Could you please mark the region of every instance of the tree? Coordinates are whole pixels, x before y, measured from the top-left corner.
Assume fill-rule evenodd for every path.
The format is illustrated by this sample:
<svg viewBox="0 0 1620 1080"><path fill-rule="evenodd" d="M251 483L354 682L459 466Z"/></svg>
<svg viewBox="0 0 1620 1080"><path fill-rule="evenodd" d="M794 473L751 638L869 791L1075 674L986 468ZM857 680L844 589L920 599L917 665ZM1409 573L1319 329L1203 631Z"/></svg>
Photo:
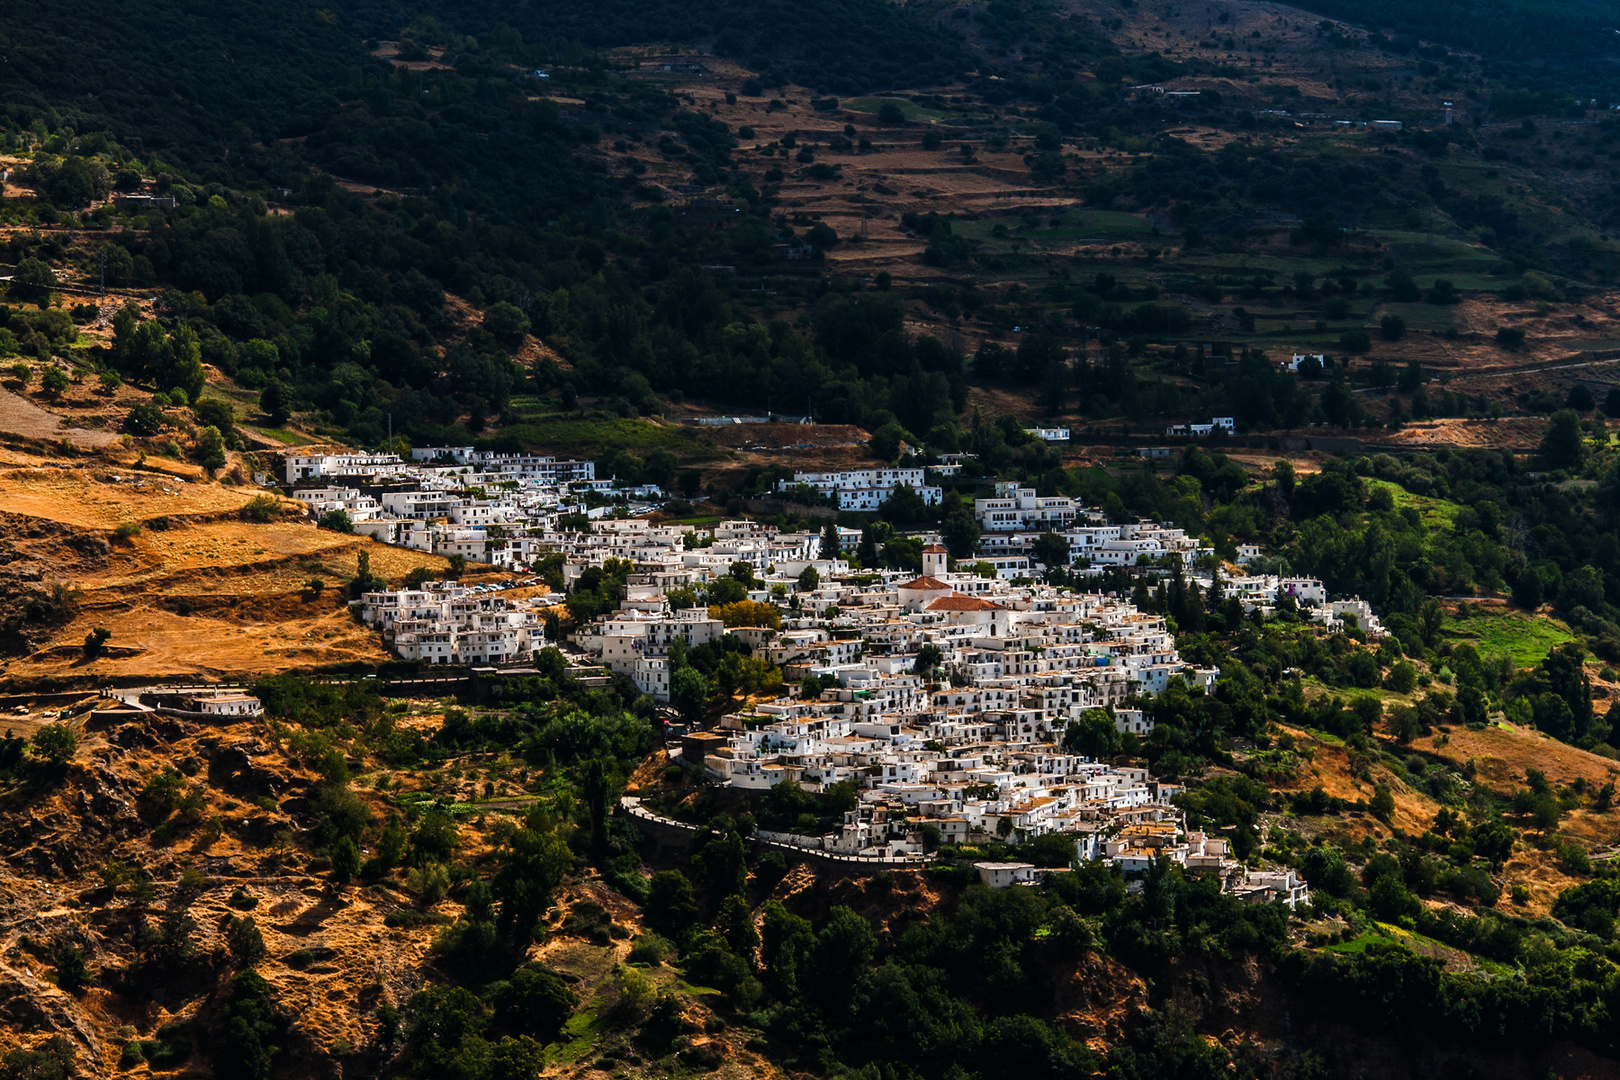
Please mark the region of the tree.
<svg viewBox="0 0 1620 1080"><path fill-rule="evenodd" d="M346 534L353 534L355 530L353 523L347 512L341 509L336 508L325 511L321 514L317 522L319 528Z"/></svg>
<svg viewBox="0 0 1620 1080"><path fill-rule="evenodd" d="M486 312L483 319L483 328L504 345L515 347L521 344L524 336L530 331L530 321L523 311L514 305L504 302L496 302Z"/></svg>
<svg viewBox="0 0 1620 1080"><path fill-rule="evenodd" d="M1360 419L1361 406L1350 390L1341 379L1335 379L1324 391L1321 401L1321 408L1329 423L1335 426L1346 426L1356 422Z"/></svg>
<svg viewBox="0 0 1620 1080"><path fill-rule="evenodd" d="M285 424L292 414L292 401L291 394L287 387L277 379L272 379L261 392L258 406L273 426L279 427Z"/></svg>
<svg viewBox="0 0 1620 1080"><path fill-rule="evenodd" d="M70 761L78 749L79 739L77 732L66 723L54 723L42 726L35 733L31 741L31 745L35 754L52 765L60 766Z"/></svg>
<svg viewBox="0 0 1620 1080"><path fill-rule="evenodd" d="M115 371L103 371L98 376L99 392L107 397L114 394L122 387L123 383L121 376Z"/></svg>
<svg viewBox="0 0 1620 1080"><path fill-rule="evenodd" d="M1101 760L1112 756L1118 750L1119 734L1111 716L1102 709L1087 709L1078 718L1069 722L1064 731L1063 744L1066 750L1096 760Z"/></svg>
<svg viewBox="0 0 1620 1080"><path fill-rule="evenodd" d="M25 389L32 379L33 369L28 363L21 361L16 361L10 369L12 375Z"/></svg>
<svg viewBox="0 0 1620 1080"><path fill-rule="evenodd" d="M647 926L664 937L679 942L698 921L698 911L691 883L679 869L655 872L649 885L647 899L643 909Z"/></svg>
<svg viewBox="0 0 1620 1080"><path fill-rule="evenodd" d="M66 391L69 385L68 375L57 364L46 365L43 371L41 381L42 389L46 394L54 397Z"/></svg>
<svg viewBox="0 0 1620 1080"><path fill-rule="evenodd" d="M362 550L357 555L357 574L348 584L347 590L350 599L360 599L363 594L382 590L387 587L387 581L372 573L369 552Z"/></svg>
<svg viewBox="0 0 1620 1080"><path fill-rule="evenodd" d="M1609 389L1605 399L1603 408L1605 413L1611 418L1620 418L1620 385Z"/></svg>
<svg viewBox="0 0 1620 1080"><path fill-rule="evenodd" d="M1566 406L1579 412L1584 413L1592 411L1596 405L1595 395L1585 384L1577 383L1569 390L1566 400Z"/></svg>
<svg viewBox="0 0 1620 1080"><path fill-rule="evenodd" d="M1400 340L1406 332L1406 324L1400 315L1390 314L1382 317L1380 321L1380 329L1381 335L1385 340L1392 341Z"/></svg>
<svg viewBox="0 0 1620 1080"><path fill-rule="evenodd" d="M357 845L351 836L343 836L333 846L331 855L332 877L333 883L340 888L346 885L360 873L362 859Z"/></svg>
<svg viewBox="0 0 1620 1080"><path fill-rule="evenodd" d="M58 944L53 957L53 963L58 987L70 994L74 994L94 983L94 974L90 969L81 950L68 941L63 941Z"/></svg>
<svg viewBox="0 0 1620 1080"><path fill-rule="evenodd" d="M198 433L195 450L195 455L199 463L211 478L227 464L223 434L217 427L208 426L202 428Z"/></svg>
<svg viewBox="0 0 1620 1080"><path fill-rule="evenodd" d="M869 447L874 457L887 462L893 462L898 458L901 444L905 434L898 424L890 423L881 426L870 436Z"/></svg>
<svg viewBox="0 0 1620 1080"><path fill-rule="evenodd" d="M897 524L905 524L923 522L929 518L929 511L927 503L910 484L902 483L895 487L890 497L879 507L879 513L885 521Z"/></svg>
<svg viewBox="0 0 1620 1080"><path fill-rule="evenodd" d="M96 627L86 635L83 645L83 653L86 659L93 659L98 657L102 654L105 644L111 635L110 631L103 627Z"/></svg>
<svg viewBox="0 0 1620 1080"><path fill-rule="evenodd" d="M969 504L954 490L946 495L942 506L941 535L944 545L953 557L960 561L972 557L980 536L980 527Z"/></svg>
<svg viewBox="0 0 1620 1080"><path fill-rule="evenodd" d="M1291 463L1285 460L1279 460L1273 466L1272 473L1278 491L1285 500L1292 498L1296 482L1296 473Z"/></svg>
<svg viewBox="0 0 1620 1080"><path fill-rule="evenodd" d="M690 666L682 666L677 669L671 679L671 704L689 727L698 727L706 715L709 692L708 682L701 672Z"/></svg>
<svg viewBox="0 0 1620 1080"><path fill-rule="evenodd" d="M1552 468L1572 469L1578 468L1584 459L1586 450L1578 413L1571 409L1563 409L1553 414L1548 428L1540 444L1540 451Z"/></svg>
<svg viewBox="0 0 1620 1080"><path fill-rule="evenodd" d="M848 1009L855 996L852 992L866 977L877 946L876 938L866 920L848 906L833 906L806 959L804 987L825 1012L832 1013Z"/></svg>
<svg viewBox="0 0 1620 1080"><path fill-rule="evenodd" d="M56 275L49 265L37 258L25 258L19 262L12 278L12 289L21 298L38 301L46 298L57 283Z"/></svg>
<svg viewBox="0 0 1620 1080"><path fill-rule="evenodd" d="M919 647L913 667L913 673L926 676L941 664L943 660L943 652L938 646L931 643L927 643Z"/></svg>
<svg viewBox="0 0 1620 1080"><path fill-rule="evenodd" d="M1505 350L1516 351L1524 345L1526 337L1526 331L1520 327L1501 327L1496 331L1495 338L1497 345Z"/></svg>
<svg viewBox="0 0 1620 1080"><path fill-rule="evenodd" d="M824 252L839 243L839 238L833 228L825 222L817 222L806 231L805 242L817 252Z"/></svg>
<svg viewBox="0 0 1620 1080"><path fill-rule="evenodd" d="M226 926L225 934L227 945L232 956L240 966L251 967L261 960L267 953L262 934L251 916L230 918Z"/></svg>
<svg viewBox="0 0 1620 1080"><path fill-rule="evenodd" d="M217 428L222 434L234 431L235 415L234 409L228 401L218 398L209 398L198 401L193 407L193 413L199 423Z"/></svg>
<svg viewBox="0 0 1620 1080"><path fill-rule="evenodd" d="M169 420L159 407L149 401L135 405L127 415L123 425L125 430L136 436L147 437L158 434Z"/></svg>
<svg viewBox="0 0 1620 1080"><path fill-rule="evenodd" d="M820 581L819 573L814 566L806 566L799 574L797 580L797 589L801 592L813 591L819 587Z"/></svg>
<svg viewBox="0 0 1620 1080"><path fill-rule="evenodd" d="M1067 538L1050 530L1039 535L1033 543L1032 548L1035 559L1051 571L1068 567L1070 560L1070 544Z"/></svg>
<svg viewBox="0 0 1620 1080"><path fill-rule="evenodd" d="M829 518L825 523L821 532L819 554L821 560L830 561L837 560L841 555L841 540L836 520Z"/></svg>
<svg viewBox="0 0 1620 1080"><path fill-rule="evenodd" d="M547 1042L554 1041L578 1004L578 997L558 975L541 967L525 966L515 971L507 981L498 985L490 997L495 1010L494 1019L503 1026Z"/></svg>

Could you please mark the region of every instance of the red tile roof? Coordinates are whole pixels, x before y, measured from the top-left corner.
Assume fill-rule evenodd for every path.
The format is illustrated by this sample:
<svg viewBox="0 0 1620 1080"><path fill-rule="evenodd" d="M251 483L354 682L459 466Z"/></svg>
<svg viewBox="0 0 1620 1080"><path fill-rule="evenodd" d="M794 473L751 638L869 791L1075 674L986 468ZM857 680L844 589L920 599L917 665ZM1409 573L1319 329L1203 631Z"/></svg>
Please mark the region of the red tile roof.
<svg viewBox="0 0 1620 1080"><path fill-rule="evenodd" d="M907 589L929 591L950 591L952 587L931 576L921 576L908 582L897 585L897 589Z"/></svg>
<svg viewBox="0 0 1620 1080"><path fill-rule="evenodd" d="M1003 606L980 598L953 595L938 598L928 604L926 610L935 611L957 611L957 612L1006 610Z"/></svg>

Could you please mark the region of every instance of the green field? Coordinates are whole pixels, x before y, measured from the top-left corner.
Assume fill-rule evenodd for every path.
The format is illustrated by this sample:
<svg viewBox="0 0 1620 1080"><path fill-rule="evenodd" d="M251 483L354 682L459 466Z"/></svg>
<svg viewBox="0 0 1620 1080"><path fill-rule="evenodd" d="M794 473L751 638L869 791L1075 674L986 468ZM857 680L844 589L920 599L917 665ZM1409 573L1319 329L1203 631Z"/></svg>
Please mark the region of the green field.
<svg viewBox="0 0 1620 1080"><path fill-rule="evenodd" d="M850 111L877 115L883 105L892 103L898 106L904 113L907 121L913 122L936 123L962 119L949 113L927 108L904 98L896 97L875 97L851 98L840 102L838 107Z"/></svg>
<svg viewBox="0 0 1620 1080"><path fill-rule="evenodd" d="M1518 667L1529 667L1541 662L1553 648L1573 640L1574 636L1562 621L1517 610L1485 610L1471 606L1465 608L1461 616L1446 619L1443 635L1455 643L1470 642L1486 657L1507 655Z"/></svg>
<svg viewBox="0 0 1620 1080"><path fill-rule="evenodd" d="M275 428L244 425L237 425L244 429L290 446L306 445L314 441L309 438L284 428Z"/></svg>
<svg viewBox="0 0 1620 1080"><path fill-rule="evenodd" d="M1454 527L1456 516L1461 507L1457 503L1447 500L1415 495L1394 482L1370 479L1368 483L1370 487L1381 487L1390 490L1393 496L1396 508L1400 510L1410 506L1418 511L1421 523L1426 529L1450 529Z"/></svg>

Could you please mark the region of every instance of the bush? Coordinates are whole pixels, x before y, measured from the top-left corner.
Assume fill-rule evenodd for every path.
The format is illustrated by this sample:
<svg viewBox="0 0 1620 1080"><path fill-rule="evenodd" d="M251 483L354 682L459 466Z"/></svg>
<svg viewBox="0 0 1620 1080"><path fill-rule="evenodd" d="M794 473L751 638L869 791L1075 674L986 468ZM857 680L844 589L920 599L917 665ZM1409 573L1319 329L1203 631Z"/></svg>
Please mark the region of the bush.
<svg viewBox="0 0 1620 1080"><path fill-rule="evenodd" d="M0 1077L4 1080L65 1080L76 1075L76 1048L68 1039L60 1035L53 1035L31 1050L16 1048L9 1050L0 1061Z"/></svg>
<svg viewBox="0 0 1620 1080"><path fill-rule="evenodd" d="M227 464L224 439L223 435L219 428L212 426L202 427L198 434L195 451L196 460L204 469L210 478Z"/></svg>
<svg viewBox="0 0 1620 1080"><path fill-rule="evenodd" d="M106 641L110 639L110 631L102 627L97 627L86 635L83 645L83 654L88 659L94 659L102 654Z"/></svg>
<svg viewBox="0 0 1620 1080"><path fill-rule="evenodd" d="M69 725L61 723L43 725L34 734L31 745L35 754L51 764L60 766L71 760L78 748L79 740L78 734Z"/></svg>
<svg viewBox="0 0 1620 1080"><path fill-rule="evenodd" d="M281 511L281 503L276 497L266 494L261 494L253 497L240 509L239 514L242 520L257 523L267 523L277 519Z"/></svg>
<svg viewBox="0 0 1620 1080"><path fill-rule="evenodd" d="M673 952L673 944L655 932L647 931L634 940L626 959L628 963L646 964L655 966L666 961Z"/></svg>
<svg viewBox="0 0 1620 1080"><path fill-rule="evenodd" d="M1497 330L1495 339L1498 346L1511 351L1521 348L1525 342L1525 330L1518 327L1502 327Z"/></svg>
<svg viewBox="0 0 1620 1080"><path fill-rule="evenodd" d="M355 530L351 518L343 509L333 509L325 512L318 518L318 527L332 531L348 534L353 534Z"/></svg>
<svg viewBox="0 0 1620 1080"><path fill-rule="evenodd" d="M53 396L58 395L66 391L69 385L69 380L67 375L61 368L51 364L45 368L42 375L42 388L45 393Z"/></svg>
<svg viewBox="0 0 1620 1080"><path fill-rule="evenodd" d="M123 426L125 431L137 436L146 437L158 434L167 424L167 417L156 404L142 403L133 407L125 419Z"/></svg>
<svg viewBox="0 0 1620 1080"><path fill-rule="evenodd" d="M556 1038L578 1004L578 998L561 977L549 970L535 965L520 968L503 984L498 985L489 997L494 1007L496 1021L510 1029L548 1043Z"/></svg>
<svg viewBox="0 0 1620 1080"><path fill-rule="evenodd" d="M57 984L63 991L71 994L76 993L92 984L94 980L94 976L89 967L82 952L72 943L64 941L58 944L53 960Z"/></svg>
<svg viewBox="0 0 1620 1080"><path fill-rule="evenodd" d="M199 401L194 405L193 412L199 424L215 427L222 433L228 433L234 429L235 415L233 407L225 400L214 398Z"/></svg>
<svg viewBox="0 0 1620 1080"><path fill-rule="evenodd" d="M261 931L257 928L254 918L250 917L232 917L227 924L225 934L228 947L233 958L243 967L251 967L264 957L267 951Z"/></svg>

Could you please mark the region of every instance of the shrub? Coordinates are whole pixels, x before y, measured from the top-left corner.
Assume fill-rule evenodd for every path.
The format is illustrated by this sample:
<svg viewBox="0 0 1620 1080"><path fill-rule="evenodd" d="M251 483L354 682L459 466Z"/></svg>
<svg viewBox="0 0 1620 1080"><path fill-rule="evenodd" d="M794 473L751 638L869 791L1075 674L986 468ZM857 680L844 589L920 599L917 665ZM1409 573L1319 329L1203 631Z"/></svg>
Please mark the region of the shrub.
<svg viewBox="0 0 1620 1080"><path fill-rule="evenodd" d="M1525 341L1525 330L1518 327L1502 327L1497 330L1495 337L1496 343L1501 347L1508 350L1516 350L1522 347Z"/></svg>
<svg viewBox="0 0 1620 1080"><path fill-rule="evenodd" d="M212 426L202 427L198 434L195 450L196 459L210 478L227 464L227 460L223 435L219 428Z"/></svg>
<svg viewBox="0 0 1620 1080"><path fill-rule="evenodd" d="M635 939L626 958L628 963L655 965L663 963L673 952L673 944L655 932L647 931Z"/></svg>
<svg viewBox="0 0 1620 1080"><path fill-rule="evenodd" d="M0 1077L11 1080L65 1080L76 1075L76 1047L62 1035L53 1035L31 1050L16 1048L9 1050L0 1061Z"/></svg>
<svg viewBox="0 0 1620 1080"><path fill-rule="evenodd" d="M266 494L261 494L253 497L240 509L239 514L242 520L257 523L268 523L279 517L281 510L280 501L273 496Z"/></svg>
<svg viewBox="0 0 1620 1080"><path fill-rule="evenodd" d="M61 765L71 760L78 748L79 740L78 734L69 725L61 723L43 725L34 734L31 745L36 755L53 765Z"/></svg>
<svg viewBox="0 0 1620 1080"><path fill-rule="evenodd" d="M141 534L142 528L141 523L131 520L118 523L114 530L115 537L121 541L128 541Z"/></svg>
<svg viewBox="0 0 1620 1080"><path fill-rule="evenodd" d="M215 398L197 401L192 409L199 424L215 427L223 434L234 430L235 414L230 402Z"/></svg>
<svg viewBox="0 0 1620 1080"><path fill-rule="evenodd" d="M416 895L419 906L425 909L430 908L441 901L448 895L449 885L449 873L443 865L436 863L428 863L411 870L407 878L408 888Z"/></svg>
<svg viewBox="0 0 1620 1080"><path fill-rule="evenodd" d="M82 952L72 943L64 941L58 944L53 960L57 985L64 991L71 994L79 991L92 984L94 976L89 967Z"/></svg>
<svg viewBox="0 0 1620 1080"><path fill-rule="evenodd" d="M106 641L110 639L110 631L102 627L97 627L86 635L83 645L83 654L88 659L94 659L102 654Z"/></svg>
<svg viewBox="0 0 1620 1080"><path fill-rule="evenodd" d="M68 376L61 368L54 365L46 366L42 376L42 389L49 395L58 395L67 390L69 383Z"/></svg>
<svg viewBox="0 0 1620 1080"><path fill-rule="evenodd" d="M323 513L318 520L318 526L323 529L348 534L353 534L355 530L351 519L345 510L333 509Z"/></svg>
<svg viewBox="0 0 1620 1080"><path fill-rule="evenodd" d="M254 919L250 916L237 918L232 916L226 927L225 936L231 955L242 966L251 967L266 955L266 948L261 931L257 927Z"/></svg>
<svg viewBox="0 0 1620 1080"><path fill-rule="evenodd" d="M144 437L155 435L161 431L167 423L167 418L159 407L152 403L143 403L135 405L126 417L123 426L126 431L134 435Z"/></svg>
<svg viewBox="0 0 1620 1080"><path fill-rule="evenodd" d="M495 1010L495 1021L513 1030L549 1042L556 1038L578 1004L578 998L561 977L547 969L535 966L524 966L513 973L509 980L495 988L490 998Z"/></svg>

